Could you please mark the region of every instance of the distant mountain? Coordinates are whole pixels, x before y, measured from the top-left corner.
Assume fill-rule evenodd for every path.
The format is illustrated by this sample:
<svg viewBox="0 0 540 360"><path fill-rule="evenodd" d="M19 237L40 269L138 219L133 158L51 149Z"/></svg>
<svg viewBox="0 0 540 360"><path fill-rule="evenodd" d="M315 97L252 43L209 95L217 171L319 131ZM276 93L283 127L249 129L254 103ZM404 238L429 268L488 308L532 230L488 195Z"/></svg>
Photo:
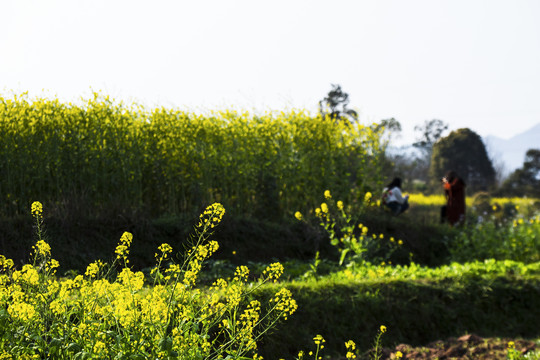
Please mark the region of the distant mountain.
<svg viewBox="0 0 540 360"><path fill-rule="evenodd" d="M522 167L527 150L534 148L536 149L540 149L540 123L530 129L509 139L503 139L493 136L488 136L484 138L487 150L491 158L497 161L502 161L504 164L505 175L508 175L516 169Z"/></svg>

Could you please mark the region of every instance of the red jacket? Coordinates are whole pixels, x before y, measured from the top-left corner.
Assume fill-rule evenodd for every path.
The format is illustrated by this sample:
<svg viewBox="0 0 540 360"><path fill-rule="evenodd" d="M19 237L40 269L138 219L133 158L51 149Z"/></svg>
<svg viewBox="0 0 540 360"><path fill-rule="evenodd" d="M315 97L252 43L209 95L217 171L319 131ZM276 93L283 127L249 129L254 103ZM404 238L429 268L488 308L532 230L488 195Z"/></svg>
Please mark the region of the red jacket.
<svg viewBox="0 0 540 360"><path fill-rule="evenodd" d="M449 223L453 225L461 221L464 221L465 213L465 184L460 178L456 178L450 183L445 183L444 186L447 199L447 204L446 215Z"/></svg>

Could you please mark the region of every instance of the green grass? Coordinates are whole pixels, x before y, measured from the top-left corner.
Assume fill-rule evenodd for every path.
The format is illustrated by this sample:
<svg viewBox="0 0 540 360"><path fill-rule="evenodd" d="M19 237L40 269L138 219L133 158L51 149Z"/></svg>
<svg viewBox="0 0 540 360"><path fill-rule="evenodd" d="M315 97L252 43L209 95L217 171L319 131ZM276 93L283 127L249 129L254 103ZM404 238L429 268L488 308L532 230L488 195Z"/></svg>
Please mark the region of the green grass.
<svg viewBox="0 0 540 360"><path fill-rule="evenodd" d="M381 324L387 326L382 345L388 347L403 343L418 346L437 340L473 333L484 337L539 338L540 332L534 320L540 318L540 263L534 250L538 240L538 222L517 218L515 227L513 220L462 229L431 223L416 223L413 211L394 218L377 207L362 213L361 220L373 233L403 239L403 248L393 254L392 265L371 264L366 262L337 266L338 253L318 227L312 223L294 221L277 223L231 216L225 218L212 237L220 243L220 249L202 270L200 286L204 287L218 277L232 278L236 265L245 264L250 266L252 278L256 278L270 262L281 261L286 267L280 285L290 289L299 306L298 311L264 338L259 347L261 355L268 359L281 358L294 359L300 350L313 350L313 337L320 333L326 340L325 354L335 357L346 353L344 341L353 340L361 353L369 350ZM165 241L181 252L186 244L186 239L196 219L176 216L151 220L138 217L123 217L104 219L45 218L46 236L52 247L52 256L64 266L61 272L72 268L67 277L82 272L88 263L97 259L109 260L118 238L126 230L132 232L135 238L130 255L132 267L145 271L154 261L155 248ZM0 242L3 253L21 263L34 243L31 220L22 218L1 219ZM265 302L275 294L278 285L267 285L251 295ZM493 256L499 254L499 260L485 260ZM468 246L459 251L466 238ZM515 241L505 241L510 233Z"/></svg>
<svg viewBox="0 0 540 360"><path fill-rule="evenodd" d="M321 277L317 280L293 281L285 284L297 301L299 310L266 339L262 345L261 355L271 359L279 354L291 358L299 349L310 349L314 334L321 334L326 339L327 355L345 354L344 342L352 338L363 352L371 347L373 338L381 324L386 325L388 330L384 337L384 347L404 343L417 346L437 340L473 333L486 337L513 337L540 338L540 331L535 320L540 318L540 264L526 265L516 262L501 262L491 261L486 263L459 264L433 269L418 267L398 268L384 267L380 276L369 278L369 271L377 271L376 267L360 268L351 273L355 275L350 279L342 272ZM274 289L271 285L257 295L263 298L269 296Z"/></svg>

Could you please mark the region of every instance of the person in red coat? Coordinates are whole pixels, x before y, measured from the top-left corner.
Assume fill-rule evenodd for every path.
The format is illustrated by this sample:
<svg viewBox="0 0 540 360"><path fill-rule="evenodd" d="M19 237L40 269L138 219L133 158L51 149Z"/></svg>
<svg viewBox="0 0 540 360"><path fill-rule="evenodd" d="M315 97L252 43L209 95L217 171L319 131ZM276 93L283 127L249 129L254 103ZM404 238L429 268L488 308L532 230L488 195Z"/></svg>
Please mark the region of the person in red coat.
<svg viewBox="0 0 540 360"><path fill-rule="evenodd" d="M465 189L466 185L464 181L457 175L455 171L450 171L442 178L442 182L447 200L447 204L443 208L441 212L441 222L447 221L451 226L463 224L465 220Z"/></svg>

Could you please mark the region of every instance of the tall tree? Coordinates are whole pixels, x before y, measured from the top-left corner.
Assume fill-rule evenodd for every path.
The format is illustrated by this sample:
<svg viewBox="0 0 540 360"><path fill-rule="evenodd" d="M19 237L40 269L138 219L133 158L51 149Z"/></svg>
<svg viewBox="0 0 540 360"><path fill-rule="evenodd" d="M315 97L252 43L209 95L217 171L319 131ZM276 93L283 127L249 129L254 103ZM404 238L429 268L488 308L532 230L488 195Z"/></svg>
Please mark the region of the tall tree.
<svg viewBox="0 0 540 360"><path fill-rule="evenodd" d="M501 187L499 192L504 195L511 196L523 196L540 197L540 149L529 149L525 156L525 160L522 167L514 171L505 181Z"/></svg>
<svg viewBox="0 0 540 360"><path fill-rule="evenodd" d="M451 132L447 137L443 137L433 145L433 148L429 173L433 184L436 182L447 172L453 169L465 181L469 192L485 191L491 189L495 183L495 171L489 158L484 144L481 138L478 134L467 128L463 128Z"/></svg>
<svg viewBox="0 0 540 360"><path fill-rule="evenodd" d="M434 119L430 120L426 120L422 125L416 125L414 129L419 135L413 145L419 151L418 156L411 161L414 166L417 179L425 183L429 183L429 171L433 148L433 145L440 139L442 135L448 128L448 124L438 119Z"/></svg>
<svg viewBox="0 0 540 360"><path fill-rule="evenodd" d="M413 143L413 146L418 149L422 152L429 158L431 157L432 149L434 144L440 139L442 135L448 128L448 124L447 124L441 120L435 119L430 120L426 120L423 125L419 125L415 126L414 130L421 133L419 137L415 143Z"/></svg>
<svg viewBox="0 0 540 360"><path fill-rule="evenodd" d="M353 110L348 108L349 100L349 96L347 93L343 92L340 85L332 84L332 90L330 90L327 96L323 100L319 101L319 110L321 115L324 116L328 115L329 116L337 121L340 120L347 120L353 122L357 120L358 114Z"/></svg>

